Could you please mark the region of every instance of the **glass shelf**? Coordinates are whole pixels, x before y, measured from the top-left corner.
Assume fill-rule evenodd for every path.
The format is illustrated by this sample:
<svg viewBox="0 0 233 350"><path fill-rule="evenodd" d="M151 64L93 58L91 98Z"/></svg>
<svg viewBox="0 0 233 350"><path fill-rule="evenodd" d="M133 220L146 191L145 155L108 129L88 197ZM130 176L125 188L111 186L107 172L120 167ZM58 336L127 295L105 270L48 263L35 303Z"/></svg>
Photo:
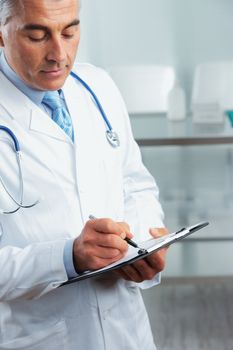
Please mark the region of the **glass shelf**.
<svg viewBox="0 0 233 350"><path fill-rule="evenodd" d="M223 276L232 276L233 272L232 256L233 242L232 222L233 202L233 146L233 129L227 116L223 124L194 124L190 115L183 121L169 121L164 114L135 114L130 116L133 134L141 149L143 161L156 180L160 190L160 198L165 214L165 223L169 230L173 231L180 227L194 224L200 221L209 221L210 225L200 232L185 240L172 246L169 250L167 257L167 263L163 275L167 277L196 277Z"/></svg>
<svg viewBox="0 0 233 350"><path fill-rule="evenodd" d="M191 116L187 116L187 118L182 121L170 121L167 119L165 114L131 114L130 116L134 137L140 146L154 146L177 145L191 145L214 144L226 144L233 143L233 129L226 115L225 123L213 124L194 124Z"/></svg>

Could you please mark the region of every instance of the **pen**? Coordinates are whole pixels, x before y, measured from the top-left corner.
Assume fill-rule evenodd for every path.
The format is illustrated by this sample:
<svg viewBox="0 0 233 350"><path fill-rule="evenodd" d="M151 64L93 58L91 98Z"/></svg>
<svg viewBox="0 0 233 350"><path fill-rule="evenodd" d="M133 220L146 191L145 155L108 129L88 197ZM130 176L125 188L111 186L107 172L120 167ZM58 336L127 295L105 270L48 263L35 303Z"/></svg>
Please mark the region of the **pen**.
<svg viewBox="0 0 233 350"><path fill-rule="evenodd" d="M139 247L137 244L137 243L130 239L126 237L124 240L130 245L136 248L140 248Z"/></svg>
<svg viewBox="0 0 233 350"><path fill-rule="evenodd" d="M140 248L137 244L137 243L130 239L126 237L124 240L130 245L136 248L140 249ZM92 220L96 219L96 217L92 215L89 215L89 219Z"/></svg>

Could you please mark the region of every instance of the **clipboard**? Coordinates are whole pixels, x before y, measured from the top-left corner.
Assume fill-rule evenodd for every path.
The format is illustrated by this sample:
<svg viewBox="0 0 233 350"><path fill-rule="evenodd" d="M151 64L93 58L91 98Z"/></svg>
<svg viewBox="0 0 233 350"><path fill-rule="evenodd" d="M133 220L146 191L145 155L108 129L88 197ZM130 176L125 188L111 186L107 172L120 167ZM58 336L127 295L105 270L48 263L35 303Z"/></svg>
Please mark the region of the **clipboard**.
<svg viewBox="0 0 233 350"><path fill-rule="evenodd" d="M181 240L199 230L203 228L209 224L208 222L203 222L196 224L186 228L183 228L177 231L163 236L158 238L152 238L142 242L138 244L139 249L131 246L130 245L128 251L124 257L116 262L106 266L106 267L96 270L90 271L86 271L71 279L61 284L61 286L81 281L88 278L95 277L99 276L107 272L117 269L141 259L143 259L155 252L176 242Z"/></svg>

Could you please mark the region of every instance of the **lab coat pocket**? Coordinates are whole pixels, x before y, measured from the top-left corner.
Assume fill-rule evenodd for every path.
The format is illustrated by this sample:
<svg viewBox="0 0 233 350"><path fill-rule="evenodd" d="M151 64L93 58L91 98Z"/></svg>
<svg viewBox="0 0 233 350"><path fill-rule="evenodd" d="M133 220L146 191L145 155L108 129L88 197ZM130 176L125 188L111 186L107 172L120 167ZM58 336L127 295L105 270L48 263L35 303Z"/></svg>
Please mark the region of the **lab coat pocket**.
<svg viewBox="0 0 233 350"><path fill-rule="evenodd" d="M55 350L59 349L62 350L68 350L68 338L66 325L64 321L60 321L51 327L46 327L45 329L41 329L37 332L33 332L29 335L24 337L20 337L5 343L0 344L0 350L46 350L44 349Z"/></svg>

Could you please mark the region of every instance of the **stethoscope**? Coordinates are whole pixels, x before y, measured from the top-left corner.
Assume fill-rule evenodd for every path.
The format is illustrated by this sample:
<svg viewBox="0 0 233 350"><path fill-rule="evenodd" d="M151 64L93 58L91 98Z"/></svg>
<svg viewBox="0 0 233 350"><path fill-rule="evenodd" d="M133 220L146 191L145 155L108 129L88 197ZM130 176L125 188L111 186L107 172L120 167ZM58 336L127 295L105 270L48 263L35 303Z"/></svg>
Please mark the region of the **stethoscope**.
<svg viewBox="0 0 233 350"><path fill-rule="evenodd" d="M25 205L27 204L23 204L24 186L22 167L21 160L21 152L18 140L14 133L8 127L0 125L0 129L8 134L13 142L13 145L16 156L17 166L18 164L19 182L19 188L20 186L19 193L20 193L19 200L16 200L15 198L5 184L0 174L0 182L7 194L16 205L16 208L12 210L5 210L0 208L0 214L12 214L16 212L21 208L25 208L26 209L31 208L40 202L38 200L31 204Z"/></svg>
<svg viewBox="0 0 233 350"><path fill-rule="evenodd" d="M24 190L23 170L22 167L21 158L22 156L19 142L16 136L11 129L5 126L0 125L0 130L1 130L8 134L13 143L13 147L16 155L16 159L18 167L19 177L20 182L19 187L19 194L20 192L19 200L15 199L15 198L5 184L0 174L0 182L7 194L10 198L15 204L16 208L12 210L5 210L0 208L0 214L12 214L17 212L21 208L28 209L33 207L40 202L38 200L30 204L23 204ZM71 71L70 75L72 76L84 86L86 90L90 93L93 98L96 105L107 127L106 132L106 137L109 143L112 147L116 148L120 146L120 142L118 134L114 131L107 117L99 100L96 95L87 83L83 80L75 73Z"/></svg>
<svg viewBox="0 0 233 350"><path fill-rule="evenodd" d="M107 128L106 131L106 137L111 146L115 148L120 146L120 142L118 134L114 131L107 117L99 100L94 92L87 83L83 80L75 73L71 71L70 75L72 76L84 86L86 90L90 93L93 98L102 117L105 123Z"/></svg>

